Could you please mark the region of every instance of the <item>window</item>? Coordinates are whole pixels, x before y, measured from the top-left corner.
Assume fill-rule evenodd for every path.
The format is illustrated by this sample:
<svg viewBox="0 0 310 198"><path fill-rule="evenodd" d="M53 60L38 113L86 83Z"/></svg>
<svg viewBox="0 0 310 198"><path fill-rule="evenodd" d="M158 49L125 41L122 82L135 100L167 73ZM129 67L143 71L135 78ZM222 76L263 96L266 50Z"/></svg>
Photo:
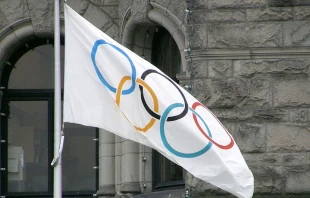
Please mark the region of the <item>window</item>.
<svg viewBox="0 0 310 198"><path fill-rule="evenodd" d="M152 64L156 66L173 80L178 83L176 76L176 74L180 72L181 60L179 50L175 42L171 36L168 31L163 28L158 28L153 38L152 51ZM173 187L184 186L183 173L183 168L175 164L160 154L156 151L153 151L153 159L154 163L153 168L153 187L156 191L156 189L171 188Z"/></svg>
<svg viewBox="0 0 310 198"><path fill-rule="evenodd" d="M20 197L25 196L34 197L52 197L53 189L53 169L50 165L53 158L53 150L54 126L53 122L54 114L54 55L53 40L31 40L14 52L7 61L2 74L1 83L1 87L4 87L1 105L1 111L6 115L1 117L1 132L0 163L1 167L0 176L0 192L2 196L11 197ZM64 131L65 133L65 141L63 155L62 171L63 183L63 196L87 196L91 197L96 192L98 183L98 170L93 168L98 164L98 144L96 140L99 131L95 128L66 123ZM61 59L63 60L63 45L61 48L62 54Z"/></svg>

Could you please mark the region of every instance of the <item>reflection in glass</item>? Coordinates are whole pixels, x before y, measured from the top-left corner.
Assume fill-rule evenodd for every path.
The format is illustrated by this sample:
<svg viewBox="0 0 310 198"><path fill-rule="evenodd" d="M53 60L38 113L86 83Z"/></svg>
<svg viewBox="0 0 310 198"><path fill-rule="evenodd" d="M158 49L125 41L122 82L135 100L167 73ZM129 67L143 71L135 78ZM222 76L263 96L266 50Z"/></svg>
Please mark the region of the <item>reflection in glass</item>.
<svg viewBox="0 0 310 198"><path fill-rule="evenodd" d="M156 170L159 170L156 175L156 180L157 184L160 183L168 182L177 181L183 180L183 168L177 165L166 158L162 155L157 152L155 153L156 167L157 165Z"/></svg>
<svg viewBox="0 0 310 198"><path fill-rule="evenodd" d="M48 190L48 147L47 143L48 126L47 119L48 113L46 101L11 101L9 106L10 110L10 116L8 120L8 144L9 142L8 151L8 192L44 192Z"/></svg>
<svg viewBox="0 0 310 198"><path fill-rule="evenodd" d="M35 48L29 51L20 58L16 64L10 76L9 83L9 89L54 89L54 48L50 45L43 45ZM61 46L61 63L65 62L64 61L64 46ZM61 72L63 75L63 67L61 67L62 71ZM63 76L61 81L63 85Z"/></svg>
<svg viewBox="0 0 310 198"><path fill-rule="evenodd" d="M80 125L68 123L65 123L65 129L64 127L65 137L65 141L63 153L63 191L96 191L96 172L93 168L96 164L96 143L92 140L96 138L96 128L87 127Z"/></svg>

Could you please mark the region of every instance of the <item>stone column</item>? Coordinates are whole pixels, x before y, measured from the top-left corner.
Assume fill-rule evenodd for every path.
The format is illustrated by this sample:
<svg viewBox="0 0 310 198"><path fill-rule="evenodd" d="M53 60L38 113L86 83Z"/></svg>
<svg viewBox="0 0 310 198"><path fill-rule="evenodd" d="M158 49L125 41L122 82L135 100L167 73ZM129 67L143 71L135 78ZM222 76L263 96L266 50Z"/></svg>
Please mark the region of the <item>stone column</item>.
<svg viewBox="0 0 310 198"><path fill-rule="evenodd" d="M142 193L147 193L152 192L152 149L146 146L140 144L139 147L140 147L139 162L140 181L140 185L142 188Z"/></svg>
<svg viewBox="0 0 310 198"><path fill-rule="evenodd" d="M124 193L137 194L141 193L141 189L139 181L139 144L136 143L125 139L123 139L122 144L122 158L121 162L122 168L121 166L122 172L122 176L121 193Z"/></svg>
<svg viewBox="0 0 310 198"><path fill-rule="evenodd" d="M99 132L99 185L99 189L97 193L97 195L102 196L113 196L113 198L116 193L115 188L115 173L114 175L115 169L115 135L109 132L102 129L100 129Z"/></svg>
<svg viewBox="0 0 310 198"><path fill-rule="evenodd" d="M122 181L121 168L122 152L122 148L121 141L122 143L122 138L116 135L115 136L115 174L115 180L116 190L117 194L120 194Z"/></svg>

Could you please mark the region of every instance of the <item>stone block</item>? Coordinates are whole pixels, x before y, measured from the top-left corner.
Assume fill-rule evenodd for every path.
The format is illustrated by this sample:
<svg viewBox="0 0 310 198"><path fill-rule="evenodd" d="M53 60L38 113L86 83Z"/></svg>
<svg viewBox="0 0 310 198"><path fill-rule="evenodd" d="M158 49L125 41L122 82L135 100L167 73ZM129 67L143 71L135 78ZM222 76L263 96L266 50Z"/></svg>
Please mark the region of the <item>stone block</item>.
<svg viewBox="0 0 310 198"><path fill-rule="evenodd" d="M206 79L207 75L207 66L208 62L205 60L193 60L191 64L189 62L187 66L188 66L188 71L190 74L192 78L198 78L205 77Z"/></svg>
<svg viewBox="0 0 310 198"><path fill-rule="evenodd" d="M25 18L30 17L30 16L27 4L27 0L2 0L0 3L1 19L4 16L5 19L3 20L10 24L14 24L16 22ZM1 28L1 23L3 23L3 21L0 22L0 26Z"/></svg>
<svg viewBox="0 0 310 198"><path fill-rule="evenodd" d="M210 60L208 64L208 68L209 78L219 78L232 77L232 73L233 67L232 60Z"/></svg>
<svg viewBox="0 0 310 198"><path fill-rule="evenodd" d="M170 1L164 0L150 0L151 3L154 3L163 7L166 8L169 6Z"/></svg>
<svg viewBox="0 0 310 198"><path fill-rule="evenodd" d="M217 8L243 8L260 7L266 7L268 3L268 0L209 0L208 4L210 9Z"/></svg>
<svg viewBox="0 0 310 198"><path fill-rule="evenodd" d="M300 109L290 109L290 120L295 123L303 123L308 121L308 118L309 114L308 109L304 108Z"/></svg>
<svg viewBox="0 0 310 198"><path fill-rule="evenodd" d="M85 18L94 25L98 28L102 30L106 30L111 26L112 26L114 22L113 21L109 16L100 9L97 7L91 4L87 7L87 9L84 14L84 18Z"/></svg>
<svg viewBox="0 0 310 198"><path fill-rule="evenodd" d="M118 7L114 6L104 6L100 8L102 9L102 10L113 19L117 19L119 18L118 13L119 15L118 11Z"/></svg>
<svg viewBox="0 0 310 198"><path fill-rule="evenodd" d="M284 22L283 27L283 38L284 42L283 45L287 47L302 46L310 46L310 21L291 21L287 22Z"/></svg>
<svg viewBox="0 0 310 198"><path fill-rule="evenodd" d="M196 10L203 9L207 9L208 7L208 1L204 0L196 0L194 1L190 1L188 2L192 3L192 7L194 10L198 9Z"/></svg>
<svg viewBox="0 0 310 198"><path fill-rule="evenodd" d="M185 81L180 83L180 85L184 87L186 85L187 85L191 84L192 88L191 93L195 98L203 104L206 104L206 102L211 96L209 89L206 89L205 83L204 80L193 80L191 81Z"/></svg>
<svg viewBox="0 0 310 198"><path fill-rule="evenodd" d="M282 21L291 20L293 17L292 8L260 8L258 9L247 9L246 13L247 15L247 21Z"/></svg>
<svg viewBox="0 0 310 198"><path fill-rule="evenodd" d="M190 44L191 49L206 49L207 47L207 33L206 29L207 29L205 24L201 24L203 25L194 25L190 27L189 34L190 36L186 38L187 40Z"/></svg>
<svg viewBox="0 0 310 198"><path fill-rule="evenodd" d="M310 6L310 1L308 0L293 0L293 4L296 6Z"/></svg>
<svg viewBox="0 0 310 198"><path fill-rule="evenodd" d="M270 83L268 80L264 79L250 79L245 81L246 82L246 86L247 94L244 100L240 101L237 106L241 107L256 108L270 108L272 105L272 96Z"/></svg>
<svg viewBox="0 0 310 198"><path fill-rule="evenodd" d="M235 106L238 107L265 108L271 106L271 99L270 84L268 81L261 79L255 79L247 80L236 78L230 78L228 79L213 79L205 80L204 85L204 89L201 89L200 94L204 93L204 102L207 106L212 108L221 107L228 107L230 108Z"/></svg>
<svg viewBox="0 0 310 198"><path fill-rule="evenodd" d="M270 108L266 109L259 109L253 110L253 115L252 113L253 120L258 120L275 121L289 121L289 110L287 109L277 109Z"/></svg>
<svg viewBox="0 0 310 198"><path fill-rule="evenodd" d="M89 5L89 2L84 0L80 0L78 1L67 1L67 4L74 10L78 13L82 15L84 14L86 10Z"/></svg>
<svg viewBox="0 0 310 198"><path fill-rule="evenodd" d="M35 34L41 36L52 36L54 33L54 1L52 0L39 0L41 1L35 0L28 0L28 5L31 18L34 29Z"/></svg>
<svg viewBox="0 0 310 198"><path fill-rule="evenodd" d="M117 41L119 41L120 37L119 39L119 26L118 28L117 23L116 25L115 23L106 30L104 32L112 38Z"/></svg>
<svg viewBox="0 0 310 198"><path fill-rule="evenodd" d="M294 20L309 20L310 18L310 7L294 7L293 10L293 14Z"/></svg>
<svg viewBox="0 0 310 198"><path fill-rule="evenodd" d="M269 0L268 4L269 6L280 7L293 6L293 4L294 0Z"/></svg>
<svg viewBox="0 0 310 198"><path fill-rule="evenodd" d="M102 198L104 196L110 197L113 196L113 198L116 193L115 189L115 185L107 185L105 186L100 186L97 192L96 191L97 196L101 197Z"/></svg>
<svg viewBox="0 0 310 198"><path fill-rule="evenodd" d="M139 144L130 140L124 140L126 141L122 142L122 150L123 154L133 153L137 153L135 154L139 153Z"/></svg>
<svg viewBox="0 0 310 198"><path fill-rule="evenodd" d="M291 80L283 81L285 80L278 81L274 83L274 95L273 93L274 101L274 106L277 107L283 107L288 106L290 107L295 106L306 105L310 105L310 99L309 101L310 95L310 91L309 80L305 79L297 79L295 80Z"/></svg>
<svg viewBox="0 0 310 198"><path fill-rule="evenodd" d="M209 107L215 108L216 107L233 107L237 105L248 96L248 91L246 86L246 82L244 80L235 78L231 78L229 79L213 79L205 80L204 83L203 87L200 92L200 94L204 94L204 101L201 101Z"/></svg>
<svg viewBox="0 0 310 198"><path fill-rule="evenodd" d="M208 11L204 10L197 10L193 11L193 23L198 24L210 23L227 22L244 22L246 18L245 11L243 10L229 10L223 9L225 10L212 10Z"/></svg>
<svg viewBox="0 0 310 198"><path fill-rule="evenodd" d="M276 60L242 60L234 61L234 76L251 77L255 76L276 75L280 76L287 75L297 74L302 75L308 75L308 71L310 63L309 59L278 59Z"/></svg>
<svg viewBox="0 0 310 198"><path fill-rule="evenodd" d="M122 173L121 175L122 167L121 169L122 165L121 163L122 161L122 157L120 156L116 156L115 159L115 183L116 185L120 185L122 182Z"/></svg>
<svg viewBox="0 0 310 198"><path fill-rule="evenodd" d="M226 191L222 190L215 186L197 178L192 175L188 172L186 172L185 181L186 188L190 189L190 193L191 197L201 197L199 196L205 197L209 197L212 195L226 195L228 194Z"/></svg>
<svg viewBox="0 0 310 198"><path fill-rule="evenodd" d="M119 9L118 7L119 11L119 19L123 19L125 16L126 11L131 8L132 2L132 0L128 0L124 1L119 1ZM120 21L120 25L122 22L123 21Z"/></svg>
<svg viewBox="0 0 310 198"><path fill-rule="evenodd" d="M113 143L107 143L105 144L100 144L99 147L100 154L98 155L101 157L115 156L115 144Z"/></svg>
<svg viewBox="0 0 310 198"><path fill-rule="evenodd" d="M150 23L148 17L148 12L150 11L151 7L149 3L149 1L141 0L133 0L131 6L132 20L137 23Z"/></svg>
<svg viewBox="0 0 310 198"><path fill-rule="evenodd" d="M226 24L209 24L208 29L208 48L231 48L254 47L278 47L282 46L282 31L281 24L275 22L273 23L242 23L230 24L232 23Z"/></svg>
<svg viewBox="0 0 310 198"><path fill-rule="evenodd" d="M263 164L269 166L286 166L284 167L291 166L295 166L306 165L307 163L306 153L253 153L249 154L245 153L243 155L248 165L259 165Z"/></svg>
<svg viewBox="0 0 310 198"><path fill-rule="evenodd" d="M266 148L266 128L265 124L237 124L237 129L236 134L232 134L235 140L241 151L241 152L246 153L253 153L264 152Z"/></svg>
<svg viewBox="0 0 310 198"><path fill-rule="evenodd" d="M274 166L254 165L250 165L249 167L253 174L255 179L254 182L254 192L258 192L261 194L269 194L267 195L276 194L281 194L283 191L283 175L284 169L280 166Z"/></svg>
<svg viewBox="0 0 310 198"><path fill-rule="evenodd" d="M265 121L289 121L289 110L285 109L274 109L270 108L266 109L253 109L235 108L233 109L212 109L213 113L221 120L230 121L254 121L258 122Z"/></svg>
<svg viewBox="0 0 310 198"><path fill-rule="evenodd" d="M170 0L168 5L167 10L169 11L179 19L179 21L184 22L185 22L185 18L187 14L186 15L185 9L186 11L187 7L186 1L174 0Z"/></svg>
<svg viewBox="0 0 310 198"><path fill-rule="evenodd" d="M267 151L270 152L303 152L310 151L310 135L309 130L307 126L294 126L286 124L272 123L268 123L267 126Z"/></svg>
<svg viewBox="0 0 310 198"><path fill-rule="evenodd" d="M9 25L9 24L5 18L4 18L3 14L0 14L0 32L2 32L2 29Z"/></svg>
<svg viewBox="0 0 310 198"><path fill-rule="evenodd" d="M90 0L90 2L91 2L95 5L100 7L113 6L118 6L119 2L119 0Z"/></svg>
<svg viewBox="0 0 310 198"><path fill-rule="evenodd" d="M224 121L240 121L249 120L252 118L252 114L253 114L251 110L244 109L240 108L228 109L223 109L219 108L217 109L211 109L211 110L219 120Z"/></svg>
<svg viewBox="0 0 310 198"><path fill-rule="evenodd" d="M306 194L310 193L310 167L308 164L307 166L303 166L289 167L286 168L286 179L285 192L287 193L302 194Z"/></svg>

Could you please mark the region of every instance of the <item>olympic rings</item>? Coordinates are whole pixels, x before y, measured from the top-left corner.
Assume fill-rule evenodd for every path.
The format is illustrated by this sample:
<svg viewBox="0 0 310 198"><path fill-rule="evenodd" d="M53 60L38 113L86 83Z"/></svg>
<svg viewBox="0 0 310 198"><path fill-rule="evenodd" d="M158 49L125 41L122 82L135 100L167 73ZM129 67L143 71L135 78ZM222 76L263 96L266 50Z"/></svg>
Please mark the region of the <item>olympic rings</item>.
<svg viewBox="0 0 310 198"><path fill-rule="evenodd" d="M199 114L193 114L193 118L198 128L203 135L211 142L215 145L222 149L226 149L225 150L232 148L233 144L234 146L234 141L230 134L229 133L225 128L225 127L222 126L223 128L226 132L230 139L230 143L226 145L221 145L214 141L210 135L210 132L208 128L209 136L206 134L199 124L196 116L197 115ZM192 106L193 109L195 110L197 106L201 106L205 108L207 110L213 115L211 112L200 103L199 102L195 102ZM216 118L215 115L214 117Z"/></svg>
<svg viewBox="0 0 310 198"><path fill-rule="evenodd" d="M121 96L130 94L135 91L136 85L138 82L141 96L141 101L148 114L150 114L152 118L143 128L138 127L131 123L122 110L121 110L125 118L133 125L135 129L141 132L146 132L153 127L157 119L160 123L160 134L162 142L168 151L175 155L179 157L186 158L192 158L197 157L207 152L211 148L213 144L219 148L226 150L232 148L234 145L234 141L229 133L211 112L200 103L198 102L194 102L191 109L189 108L186 97L176 83L168 77L161 73L153 69L148 69L142 73L141 78L137 78L136 69L134 64L130 57L120 48L114 45L103 40L97 40L94 44L91 53L91 58L97 75L104 86L112 92L116 94L115 99L116 103L120 108ZM192 113L194 122L201 134L209 141L205 147L198 151L190 153L186 153L178 151L171 146L168 142L165 131L165 123L171 121L175 121L180 119L187 115L189 109ZM131 76L123 76L118 85L117 88L114 87L108 83L101 73L96 63L96 55L98 51L98 47L101 45L109 45L124 56L130 64L132 71ZM152 88L145 82L145 78L152 73L160 75L169 81L179 92L183 100L184 104L180 103L175 103L167 107L164 111L162 115L159 115L159 102L157 97ZM197 113L196 109L199 105L203 107L216 119L226 132L230 139L230 143L226 145L222 145L216 142L212 138L212 134L210 129L203 118ZM149 107L145 100L143 90L145 88L149 92L153 101L153 110ZM183 111L179 114L174 116L168 117L169 113L176 108L183 108ZM132 84L128 89L124 90L123 89L125 82L131 80ZM205 127L207 131L207 133L203 130L198 121L197 116Z"/></svg>
<svg viewBox="0 0 310 198"><path fill-rule="evenodd" d="M170 105L164 112L160 121L160 132L163 143L168 150L175 155L179 157L186 158L192 158L197 157L203 154L209 150L213 144L210 142L202 149L196 152L190 153L183 153L178 151L171 147L166 138L165 133L164 125L170 111L174 109L174 108L183 107L184 107L184 105L180 103L177 103ZM208 130L209 136L212 137L212 135L208 127L203 119L199 116L198 116L204 124ZM197 114L192 108L191 111L195 114Z"/></svg>
<svg viewBox="0 0 310 198"><path fill-rule="evenodd" d="M146 76L152 73L155 73L160 75L167 79L170 83L176 87L176 88L180 93L183 99L185 106L183 111L178 115L170 117L168 117L167 121L174 121L178 120L182 118L187 114L188 110L188 104L186 99L183 93L179 88L171 79L155 70L151 69L148 70L147 70L141 75L141 79L144 80L145 80ZM141 98L143 105L149 114L153 117L159 120L161 116L151 110L148 106L145 100L143 92L143 87L141 86L139 86L141 93Z"/></svg>
<svg viewBox="0 0 310 198"><path fill-rule="evenodd" d="M112 47L126 57L130 64L132 69L132 76L131 74L132 83L131 87L126 90L124 90L122 91L122 95L126 95L131 93L135 90L136 70L136 69L131 59L130 58L123 50L116 46L103 40L97 40L94 44L94 45L91 52L91 58L97 74L100 80L108 89L114 93L116 93L116 88L112 87L105 79L102 75L98 67L97 68L96 59L95 61L96 54L100 45L104 44L108 45Z"/></svg>
<svg viewBox="0 0 310 198"><path fill-rule="evenodd" d="M154 92L149 85L145 83L145 82L138 78L136 82L140 84L139 86L144 86L149 92L153 100L154 110L156 112L158 112L159 108L158 100ZM127 80L131 80L130 76L124 76L121 80L118 87L116 94L116 102L119 107L120 105L120 103L121 91L124 84ZM147 131L154 125L156 120L153 117L148 124L143 128L138 127L134 126L138 131L146 132ZM124 112L123 114L129 122L129 119L125 116Z"/></svg>

